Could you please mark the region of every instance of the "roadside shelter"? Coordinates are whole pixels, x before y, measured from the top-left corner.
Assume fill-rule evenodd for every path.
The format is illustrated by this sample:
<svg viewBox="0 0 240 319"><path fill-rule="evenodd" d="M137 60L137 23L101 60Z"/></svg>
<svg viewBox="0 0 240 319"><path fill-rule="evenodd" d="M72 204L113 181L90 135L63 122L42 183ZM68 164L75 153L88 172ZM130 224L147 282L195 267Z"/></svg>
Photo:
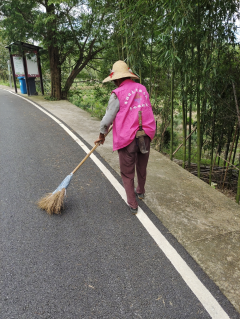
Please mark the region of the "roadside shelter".
<svg viewBox="0 0 240 319"><path fill-rule="evenodd" d="M26 43L20 41L16 41L5 47L9 50L13 79L15 88L15 91L17 94L16 77L24 77L26 82L26 87L28 96L32 95L30 86L34 78L39 77L40 79L41 92L44 96L44 92L42 76L40 59L39 54L39 50L42 49L41 47Z"/></svg>

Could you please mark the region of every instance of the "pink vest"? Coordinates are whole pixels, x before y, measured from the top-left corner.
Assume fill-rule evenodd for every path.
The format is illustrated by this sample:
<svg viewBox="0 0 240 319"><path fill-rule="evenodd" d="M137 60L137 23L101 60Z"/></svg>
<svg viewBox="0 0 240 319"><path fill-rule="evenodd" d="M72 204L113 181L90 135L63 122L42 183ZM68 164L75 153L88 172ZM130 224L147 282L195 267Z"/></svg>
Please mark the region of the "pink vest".
<svg viewBox="0 0 240 319"><path fill-rule="evenodd" d="M149 98L149 94L144 86L131 80L132 79L127 79L116 89L112 91L116 94L119 100L120 107L118 112L113 122L113 151L120 149L130 144L134 140L136 133L139 128L138 115L138 111L142 110L142 127L145 132L152 140L155 134L156 125L151 105Z"/></svg>

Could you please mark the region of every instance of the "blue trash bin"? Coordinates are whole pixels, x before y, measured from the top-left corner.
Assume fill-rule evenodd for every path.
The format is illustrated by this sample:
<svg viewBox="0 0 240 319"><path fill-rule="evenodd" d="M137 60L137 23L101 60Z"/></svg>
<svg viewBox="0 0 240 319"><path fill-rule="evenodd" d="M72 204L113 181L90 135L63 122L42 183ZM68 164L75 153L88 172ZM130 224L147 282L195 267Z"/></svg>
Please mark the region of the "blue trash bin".
<svg viewBox="0 0 240 319"><path fill-rule="evenodd" d="M25 78L23 77L18 77L20 85L20 90L22 94L27 94L27 90Z"/></svg>

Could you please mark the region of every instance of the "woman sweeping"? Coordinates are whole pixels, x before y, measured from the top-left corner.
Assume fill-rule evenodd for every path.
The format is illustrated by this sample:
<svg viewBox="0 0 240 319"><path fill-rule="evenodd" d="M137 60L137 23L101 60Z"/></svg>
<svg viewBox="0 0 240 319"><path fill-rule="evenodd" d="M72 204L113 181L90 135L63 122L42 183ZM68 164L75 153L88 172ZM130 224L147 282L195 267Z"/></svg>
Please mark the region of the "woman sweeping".
<svg viewBox="0 0 240 319"><path fill-rule="evenodd" d="M94 142L104 144L106 134L110 125L113 123L113 151L117 150L119 155L120 170L123 183L126 192L129 208L132 213L136 214L138 210L138 205L136 196L140 199L144 199L147 166L150 149L150 143L155 134L156 125L148 93L146 87L132 80L138 78L128 67L124 61L118 61L114 63L111 73L103 82L113 81L117 87L111 94L106 112L101 122L99 138ZM137 173L137 186L135 190L134 186L135 168Z"/></svg>

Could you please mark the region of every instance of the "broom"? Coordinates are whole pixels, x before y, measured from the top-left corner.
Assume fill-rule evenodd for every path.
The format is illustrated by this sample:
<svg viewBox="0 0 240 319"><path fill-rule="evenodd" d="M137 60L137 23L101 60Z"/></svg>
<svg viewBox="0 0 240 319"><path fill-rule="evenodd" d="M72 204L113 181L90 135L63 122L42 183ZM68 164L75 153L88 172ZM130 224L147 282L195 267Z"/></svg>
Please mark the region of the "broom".
<svg viewBox="0 0 240 319"><path fill-rule="evenodd" d="M63 209L64 203L64 198L66 194L66 190L69 185L74 173L75 173L86 160L95 150L100 144L101 143L97 143L85 157L78 165L61 183L53 193L48 193L37 202L38 207L44 210L49 214L51 215L55 213L56 214L60 214L62 209ZM105 136L105 138L112 129L112 126L111 126Z"/></svg>

